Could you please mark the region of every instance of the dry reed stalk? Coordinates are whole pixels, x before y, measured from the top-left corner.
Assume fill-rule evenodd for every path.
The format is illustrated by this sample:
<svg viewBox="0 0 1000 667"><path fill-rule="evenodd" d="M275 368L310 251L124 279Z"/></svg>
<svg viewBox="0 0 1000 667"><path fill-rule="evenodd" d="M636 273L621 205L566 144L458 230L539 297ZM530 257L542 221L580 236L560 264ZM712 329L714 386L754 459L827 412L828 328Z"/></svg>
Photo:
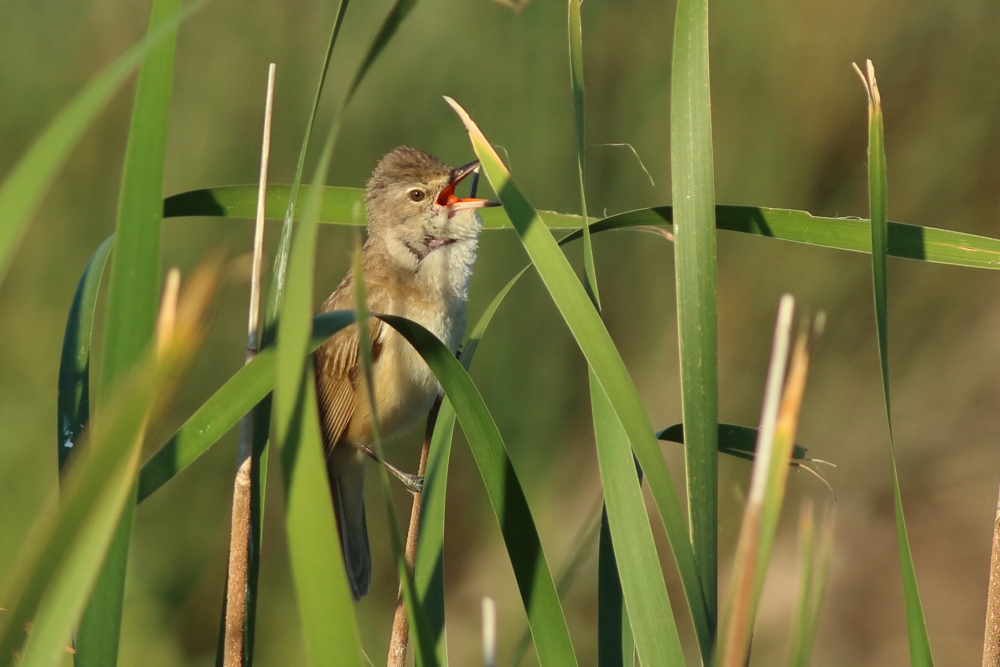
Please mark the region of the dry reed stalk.
<svg viewBox="0 0 1000 667"><path fill-rule="evenodd" d="M223 661L224 667L241 667L246 654L246 613L247 587L251 532L251 477L253 430L253 411L241 419L237 469L234 485L228 570L227 574ZM269 65L267 87L252 267L248 328L245 363L249 363L257 354L259 346L258 330L259 326L260 290L266 199L275 73L275 64Z"/></svg>

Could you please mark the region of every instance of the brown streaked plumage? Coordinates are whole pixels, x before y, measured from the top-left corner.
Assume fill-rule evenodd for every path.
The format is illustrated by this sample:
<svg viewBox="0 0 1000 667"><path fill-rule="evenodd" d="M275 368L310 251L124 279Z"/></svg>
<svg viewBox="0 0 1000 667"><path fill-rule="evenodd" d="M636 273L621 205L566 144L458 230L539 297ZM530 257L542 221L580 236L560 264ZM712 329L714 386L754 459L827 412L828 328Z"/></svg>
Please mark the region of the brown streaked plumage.
<svg viewBox="0 0 1000 667"><path fill-rule="evenodd" d="M453 169L428 154L402 146L384 156L366 185L368 237L361 253L370 312L404 316L425 326L455 352L464 333L467 292L482 223L474 209L492 204L482 199L458 199L454 194L455 185L479 164ZM321 346L315 354L316 382L328 473L352 595L356 601L367 593L372 578L363 493L365 451L372 443L372 418L361 384L357 328L350 325ZM421 357L393 330L374 318L371 323L374 394L382 438L390 439L425 418L441 388ZM322 312L353 308L353 281L349 273L322 306Z"/></svg>

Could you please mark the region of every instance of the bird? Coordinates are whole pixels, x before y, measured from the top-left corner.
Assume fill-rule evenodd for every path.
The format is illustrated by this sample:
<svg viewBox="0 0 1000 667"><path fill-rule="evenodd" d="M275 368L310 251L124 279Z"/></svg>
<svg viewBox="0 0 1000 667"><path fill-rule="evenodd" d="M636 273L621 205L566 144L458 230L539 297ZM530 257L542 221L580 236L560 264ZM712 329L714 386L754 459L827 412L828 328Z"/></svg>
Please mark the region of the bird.
<svg viewBox="0 0 1000 667"><path fill-rule="evenodd" d="M382 157L366 184L367 235L361 255L369 312L404 316L424 326L456 354L464 334L468 293L482 223L477 210L500 203L474 197L460 198L455 194L456 185L479 168L478 160L454 169L424 151L401 146ZM353 323L337 333L317 349L313 359L326 467L350 590L355 602L366 595L370 587L372 570L364 501L365 459L372 457L373 419L366 396L359 352L359 331ZM386 439L402 434L427 416L441 389L430 368L404 338L379 319L370 320L372 375L379 434ZM353 279L350 271L322 304L321 312L353 309ZM419 485L415 475L407 476L389 466L414 492Z"/></svg>

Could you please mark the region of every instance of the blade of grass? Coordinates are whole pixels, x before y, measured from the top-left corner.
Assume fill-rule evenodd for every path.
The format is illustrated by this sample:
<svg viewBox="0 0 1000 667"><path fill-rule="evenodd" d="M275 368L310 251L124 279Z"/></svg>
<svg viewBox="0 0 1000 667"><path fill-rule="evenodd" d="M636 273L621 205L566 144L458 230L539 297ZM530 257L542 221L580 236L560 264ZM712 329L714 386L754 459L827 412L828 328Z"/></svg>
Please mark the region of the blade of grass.
<svg viewBox="0 0 1000 667"><path fill-rule="evenodd" d="M266 310L260 336L261 347L272 344L276 334L278 318L283 305L285 283L294 221L306 156L335 46L341 29L348 4L347 0L340 0L336 13L297 162L292 184L281 203L285 212L272 272ZM263 511L266 489L266 469L269 457L269 441L271 429L272 397L269 393L253 407L251 419L253 435L252 442L251 506L258 509L259 515L250 537L257 543L251 546L248 567L248 575L252 581L256 581L260 562L260 543L263 533ZM247 663L253 663L256 615L255 605L251 605L245 628L247 639ZM258 217L262 199L261 187L259 183L255 195L254 214ZM266 212L269 186L263 195Z"/></svg>
<svg viewBox="0 0 1000 667"><path fill-rule="evenodd" d="M558 597L563 600L576 581L581 568L591 555L595 546L597 545L602 524L603 508L602 496L599 496L587 520L572 543L570 551L560 568L555 580ZM518 667L526 654L531 645L531 639L530 628L526 628L512 655L511 663L513 667Z"/></svg>
<svg viewBox="0 0 1000 667"><path fill-rule="evenodd" d="M634 667L635 659L635 644L622 590L606 509L602 513L599 543L598 594L598 666L603 667Z"/></svg>
<svg viewBox="0 0 1000 667"><path fill-rule="evenodd" d="M739 458L753 460L758 438L758 429L743 426L728 424L718 424L718 451ZM657 433L656 436L659 440L680 443L684 443L683 424L677 424ZM806 448L794 443L792 455L792 465L796 465L795 460L808 461Z"/></svg>
<svg viewBox="0 0 1000 667"><path fill-rule="evenodd" d="M780 459L780 444L775 442L776 425L781 407L782 391L785 380L790 343L790 333L794 312L794 299L787 294L782 297L779 305L764 396L756 449L761 455L755 462L751 484L752 496L748 496L742 519L732 580L727 598L718 645L715 650L713 664L727 666L739 663L748 650L756 603L754 584L762 554L758 550L761 546L763 492L769 489L771 462Z"/></svg>
<svg viewBox="0 0 1000 667"><path fill-rule="evenodd" d="M207 400L149 460L143 468L139 486L139 502L143 501L180 471L192 463L236 424L240 417L257 402L265 399L274 385L273 360L268 359L263 364L240 370ZM500 305L530 266L518 272L495 297L472 330L463 346L460 360L464 368L469 368L480 340ZM720 451L736 456L742 451L752 452L756 438L756 430L745 427L720 424ZM437 449L432 449L432 460L425 484L421 526L421 545L429 545L428 539L424 534L430 525L436 522L437 513L427 514L427 507L434 506L429 490L433 485L432 478L436 470L447 476L447 449L439 455L445 458L438 464L433 463ZM454 415L446 397L438 417L435 438L445 438L444 432L454 428ZM683 443L683 432L680 424L657 433L658 438ZM315 350L328 333L314 322L314 328L309 351ZM431 558L422 546L418 553L417 573L430 574L438 565L428 565L432 570L422 570L421 563L437 562L423 559ZM591 225L593 233L597 233L617 228L598 222ZM582 237L578 230L558 241L560 246ZM795 459L805 459L806 449L796 445ZM274 348L265 348L261 354L274 355ZM443 536L443 514L439 528Z"/></svg>
<svg viewBox="0 0 1000 667"><path fill-rule="evenodd" d="M428 628L417 597L412 571L404 556L403 542L398 530L398 520L393 503L387 468L379 464L378 469L392 547L401 584L401 592L408 620L413 630L415 664L436 667L437 663L433 643L429 639ZM372 339L368 324L368 314L360 236L356 236L352 265L355 317L355 322L358 329L358 345L364 381L365 394L372 420L373 445L380 460L386 461L382 447L372 371Z"/></svg>
<svg viewBox="0 0 1000 667"><path fill-rule="evenodd" d="M162 212L163 174L176 42L176 25L172 25L161 42L147 54L139 71L123 171L115 235L115 248L111 258L102 353L102 365L98 395L103 400L105 389L137 362L151 341L155 325L159 284L159 228ZM116 665L124 600L126 568L135 501L134 492L126 503L112 546L77 633L75 664L79 667L108 667ZM150 14L148 35L170 22L181 10L180 0L154 0Z"/></svg>
<svg viewBox="0 0 1000 667"><path fill-rule="evenodd" d="M444 595L443 554L446 491L452 438L456 421L456 414L450 399L445 395L437 417L430 447L422 494L418 548L415 569L415 579L425 614L428 620L430 635L435 640L438 660L441 665L447 665ZM526 269L523 269L494 297L470 332L462 346L459 361L464 369L468 370L473 360L480 341L500 305Z"/></svg>
<svg viewBox="0 0 1000 667"><path fill-rule="evenodd" d="M399 332L421 355L435 374L454 406L457 417L465 433L498 520L532 632L540 665L572 666L577 664L565 619L530 510L500 434L481 396L466 372L444 344L420 325L400 317L380 315L381 319Z"/></svg>
<svg viewBox="0 0 1000 667"><path fill-rule="evenodd" d="M581 0L568 0L568 34L571 86L573 99L578 171L582 221L584 266L586 279L584 284L596 308L600 311L600 301L588 220L585 189L585 111L584 107L585 93L583 74L583 61Z"/></svg>
<svg viewBox="0 0 1000 667"><path fill-rule="evenodd" d="M164 218L195 216L238 218L253 218L256 186L246 185L231 185L190 191L173 195L164 199ZM338 186L322 186L320 223L362 226L366 224L364 200L364 189ZM267 218L280 219L285 211L292 188L287 185L270 185L268 191ZM579 216L542 211L551 227L563 229L580 229L582 220ZM510 222L501 210L486 208L478 211L487 229L510 228ZM307 196L312 186L303 185L300 191L302 196Z"/></svg>
<svg viewBox="0 0 1000 667"><path fill-rule="evenodd" d="M239 422L241 417L271 393L275 383L275 347L264 348L250 363L241 368L186 421L182 427L144 464L139 481L139 501L144 500L195 460ZM354 318L349 314L342 314L335 318L327 318L314 330L310 343L310 351L315 350L324 340L352 322Z"/></svg>
<svg viewBox="0 0 1000 667"><path fill-rule="evenodd" d="M294 415L287 426L286 438L280 439L286 494L286 530L296 596L304 635L308 665L364 665L358 628L348 588L324 466L313 376L311 366L302 376L302 382L296 393L300 404L293 407Z"/></svg>
<svg viewBox="0 0 1000 667"><path fill-rule="evenodd" d="M421 496L418 539L414 568L414 581L428 629L428 642L433 644L438 664L446 667L448 663L445 623L444 582L444 531L447 479L456 414L450 401L446 397L441 404L431 439Z"/></svg>
<svg viewBox="0 0 1000 667"><path fill-rule="evenodd" d="M597 453L617 571L640 665L683 665L684 658L652 532L627 435L604 390L596 377L591 380L591 401L593 405L595 433L599 445ZM614 623L607 623L605 629L615 632ZM623 649L626 642L618 642Z"/></svg>
<svg viewBox="0 0 1000 667"><path fill-rule="evenodd" d="M114 237L109 237L95 251L89 260L78 284L68 316L63 341L59 374L57 412L57 449L59 469L62 470L74 445L90 419L90 367L94 312L101 282Z"/></svg>
<svg viewBox="0 0 1000 667"><path fill-rule="evenodd" d="M799 604L794 620L789 662L790 667L809 667L819 616L819 609L828 577L833 539L833 505L828 505L821 521L819 537L816 534L813 505L808 499L802 506L800 514L799 545L800 580Z"/></svg>
<svg viewBox="0 0 1000 667"><path fill-rule="evenodd" d="M453 100L446 98L459 115L468 130L472 144L494 189L498 194L529 256L617 414L645 473L671 545L685 589L701 646L707 639L707 616L690 543L687 539L680 504L646 413L622 360L601 319L557 243L511 178L492 146L465 111ZM662 628L657 637L647 638L655 644L664 635Z"/></svg>
<svg viewBox="0 0 1000 667"><path fill-rule="evenodd" d="M307 200L303 218L294 235L289 259L286 289L280 311L274 405L277 440L281 447L287 500L288 543L297 598L309 662L314 665L363 664L359 632L343 564L330 492L324 471L322 445L318 421L313 368L307 355L310 331L318 210L318 199L312 192ZM325 181L340 121L337 116L322 150L313 180L317 184Z"/></svg>
<svg viewBox="0 0 1000 667"><path fill-rule="evenodd" d="M784 295L780 304L762 410L761 425L749 492L738 538L733 577L728 594L714 664L726 667L742 667L748 658L751 635L785 492L789 466L809 364L809 342L814 330L817 335L822 328L822 315L801 330L795 344L790 364L788 360L789 334L795 302L790 295Z"/></svg>
<svg viewBox="0 0 1000 667"><path fill-rule="evenodd" d="M254 383L244 396L241 387L245 370L241 370L196 412L144 467L140 482L139 500L144 499L203 453L237 422L241 414L251 407L235 402L239 397L256 396L253 401L266 397L273 384L273 375L246 375L246 381ZM815 218L804 212L744 207L719 207L719 223L729 229L807 243L820 243L819 239L831 239L823 229L836 229L838 225L849 232L842 236L832 235L842 241L822 241L828 246L865 252L871 243L868 221L831 218ZM995 268L1000 265L1000 241L930 228L922 228L890 222L889 244L892 251L894 238L900 240L895 249L897 256L970 266ZM670 207L660 207L621 214L590 224L593 233L645 224L670 222ZM463 351L463 364L472 359L473 346L488 321L485 316ZM487 310L491 316L504 297L523 274L523 269L504 288ZM447 402L439 418L439 429L446 428L448 411ZM560 245L582 237L578 230L558 241ZM423 561L418 554L418 576ZM895 237L893 224L901 231ZM313 339L313 350L320 341ZM267 373L273 372L273 366L268 366ZM989 249L992 243L998 250ZM258 427L258 433L267 431ZM973 259L978 252L980 259Z"/></svg>
<svg viewBox="0 0 1000 667"><path fill-rule="evenodd" d="M717 229L834 249L871 253L871 224L867 219L822 217L799 210L720 205L715 208ZM937 263L988 269L1000 269L1000 239L935 228L890 221L888 225L888 255ZM191 191L166 198L164 217L200 216L242 218L252 218L255 186L224 186L219 188ZM331 224L360 225L365 223L362 189L327 186L324 190L320 222ZM625 212L590 222L590 232L649 225L672 224L673 212L669 205ZM580 238L580 216L537 210L543 223L552 230L576 230L574 238ZM268 218L279 218L288 197L289 185L271 185L268 191ZM486 229L512 229L510 220L501 209L483 209L481 215Z"/></svg>
<svg viewBox="0 0 1000 667"><path fill-rule="evenodd" d="M714 177L711 120L708 11L708 0L677 0L672 62L670 111L672 194L674 206L675 266L682 411L686 434L685 451L689 529L708 619L710 637L714 637L717 620L718 497L717 444L718 400L717 372L716 241L714 211ZM703 658L707 660L708 655L703 644Z"/></svg>
<svg viewBox="0 0 1000 667"><path fill-rule="evenodd" d="M297 218L296 214L305 162L333 53L348 5L348 0L340 0L329 40L300 151L292 184L288 186L268 186L266 210L268 217L281 217L280 211L284 211L284 220L274 263L262 338L262 346L266 346L273 342L276 325L283 301L293 227L293 223ZM250 214L245 217L255 217L259 191L258 186L252 186ZM170 217L170 201L175 198L168 198L165 202L165 217ZM200 203L206 203L201 197L195 196Z"/></svg>
<svg viewBox="0 0 1000 667"><path fill-rule="evenodd" d="M361 660L360 641L343 566L334 573L319 565L323 557L330 559L330 542L338 544L329 489L325 480L311 470L298 472L305 462L322 458L312 363L308 356L315 259L315 243L323 191L316 187L309 191L302 220L292 240L288 263L286 291L280 309L274 413L277 419L276 429L286 465L286 492L289 498L289 545L308 654L314 664L331 664L344 652ZM372 63L382 51L416 1L399 0L390 10L335 113L312 180L315 186L324 185L345 110ZM341 619L341 631L329 633L331 617ZM285 221L294 220L294 211L290 210Z"/></svg>
<svg viewBox="0 0 1000 667"><path fill-rule="evenodd" d="M873 65L869 59L867 63L867 78L855 67L863 82L868 97L869 133L868 161L869 167L869 189L875 310L881 372L889 438L898 547L901 565L911 665L932 665L933 661L904 517L893 442L888 361L888 331L887 254L888 236L887 213L887 178L882 109Z"/></svg>

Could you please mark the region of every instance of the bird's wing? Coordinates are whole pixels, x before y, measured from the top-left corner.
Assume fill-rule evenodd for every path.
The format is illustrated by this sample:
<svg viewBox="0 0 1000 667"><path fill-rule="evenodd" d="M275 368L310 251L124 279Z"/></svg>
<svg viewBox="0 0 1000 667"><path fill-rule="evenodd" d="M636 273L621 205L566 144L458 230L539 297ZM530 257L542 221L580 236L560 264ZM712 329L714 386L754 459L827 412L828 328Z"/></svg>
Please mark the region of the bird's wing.
<svg viewBox="0 0 1000 667"><path fill-rule="evenodd" d="M361 372L358 351L359 334L356 325L350 325L336 334L315 352L316 386L325 451L327 455L342 437L355 411L357 400L366 400L358 393L361 386ZM377 363L382 351L385 326L380 320L374 320L371 327L373 366Z"/></svg>

